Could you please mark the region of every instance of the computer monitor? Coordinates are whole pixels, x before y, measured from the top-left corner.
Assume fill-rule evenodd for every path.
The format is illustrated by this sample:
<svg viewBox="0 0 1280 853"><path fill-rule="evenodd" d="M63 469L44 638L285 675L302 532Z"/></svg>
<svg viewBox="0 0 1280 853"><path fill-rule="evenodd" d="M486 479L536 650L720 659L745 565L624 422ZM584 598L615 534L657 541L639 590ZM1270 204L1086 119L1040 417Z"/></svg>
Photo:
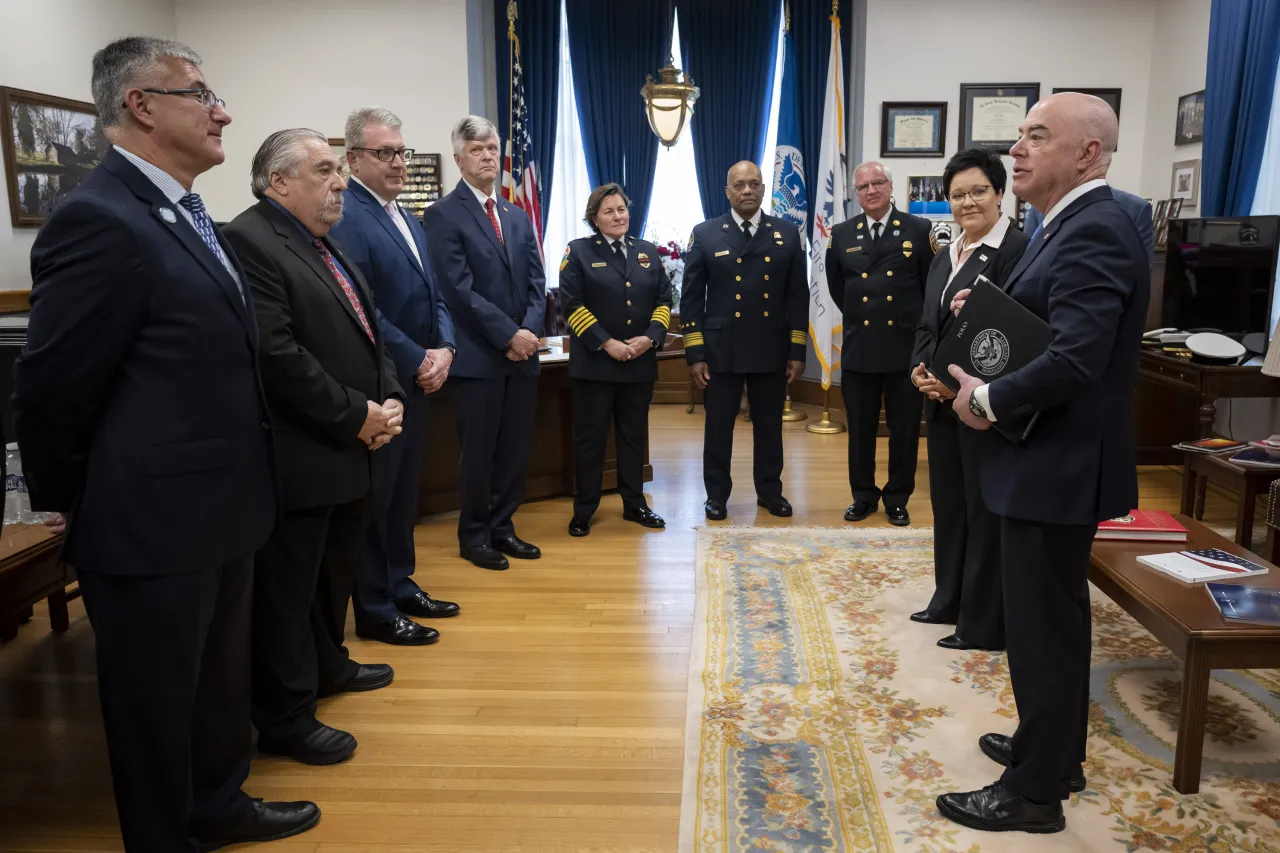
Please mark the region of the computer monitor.
<svg viewBox="0 0 1280 853"><path fill-rule="evenodd" d="M1276 216L1252 216L1169 220L1168 227L1162 313L1162 325L1186 331L1213 330L1240 340L1246 335L1258 333L1269 339L1276 316L1276 289L1278 241Z"/></svg>

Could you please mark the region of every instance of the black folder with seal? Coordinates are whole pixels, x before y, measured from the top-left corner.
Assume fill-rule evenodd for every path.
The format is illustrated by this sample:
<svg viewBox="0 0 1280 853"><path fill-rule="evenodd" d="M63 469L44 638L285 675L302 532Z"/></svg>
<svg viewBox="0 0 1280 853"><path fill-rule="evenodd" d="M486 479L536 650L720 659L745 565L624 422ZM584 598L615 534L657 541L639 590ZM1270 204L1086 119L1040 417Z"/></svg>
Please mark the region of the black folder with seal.
<svg viewBox="0 0 1280 853"><path fill-rule="evenodd" d="M1049 346L1051 334L1048 324L983 276L979 276L958 315L949 325L944 338L940 341L929 369L941 382L953 391L959 392L959 382L949 374L948 365L957 364L967 373L989 383L1024 366L1045 352ZM1039 416L1039 411L1020 417L999 419L993 427L1012 442L1019 443L1026 439Z"/></svg>

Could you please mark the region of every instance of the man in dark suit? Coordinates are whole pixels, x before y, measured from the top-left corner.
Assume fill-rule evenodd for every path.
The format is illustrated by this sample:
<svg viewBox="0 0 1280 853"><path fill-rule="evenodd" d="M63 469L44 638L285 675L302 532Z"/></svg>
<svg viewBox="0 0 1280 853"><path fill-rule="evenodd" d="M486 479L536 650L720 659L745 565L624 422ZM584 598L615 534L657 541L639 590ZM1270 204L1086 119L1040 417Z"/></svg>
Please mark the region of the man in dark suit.
<svg viewBox="0 0 1280 853"><path fill-rule="evenodd" d="M456 603L431 598L412 580L416 558L413 531L419 517L419 487L428 436L428 394L439 389L446 381L455 351L451 318L433 274L425 236L419 222L396 204L413 151L404 147L400 119L389 110L369 106L351 112L346 125L346 160L351 173L342 221L329 232L368 281L378 304L379 325L407 398L401 436L374 457L374 512L352 598L357 635L395 645L423 645L437 641L438 631L415 623L404 614L428 619L454 616L460 611Z"/></svg>
<svg viewBox="0 0 1280 853"><path fill-rule="evenodd" d="M33 245L31 310L27 343L16 365L15 422L32 508L67 516L65 559L75 567L95 637L99 688L123 843L129 852L212 850L235 842L287 837L312 827L320 817L315 804L252 801L241 789L250 766L249 661L252 555L268 537L277 514L270 425L257 370L258 332L244 274L191 187L196 177L224 161L221 133L231 119L205 82L196 53L175 42L136 37L116 41L94 55L92 90L111 147L96 170L50 214Z"/></svg>
<svg viewBox="0 0 1280 853"><path fill-rule="evenodd" d="M374 302L359 270L325 235L342 216L344 180L325 136L311 129L276 131L263 142L252 162L252 190L259 201L226 226L225 234L244 264L261 332L260 372L274 419L284 512L280 524L257 556L253 629L253 713L260 751L288 756L306 764L331 764L348 758L356 747L355 737L316 720L316 698L340 692L374 690L392 683L393 671L385 664L362 666L351 660L343 644L347 604L371 513L371 454L401 431L402 395L374 313Z"/></svg>
<svg viewBox="0 0 1280 853"><path fill-rule="evenodd" d="M1137 229L1140 241L1148 251L1149 260L1154 261L1154 231L1151 204L1145 199L1113 187L1112 192L1116 202L1123 208ZM1034 207L1030 207L1024 220L1023 231L1029 235L1034 235L1044 219L1044 214Z"/></svg>
<svg viewBox="0 0 1280 853"><path fill-rule="evenodd" d="M754 445L754 482L758 504L779 518L792 516L792 507L782 493L781 473L783 468L782 415L787 385L802 373L806 354L808 307L805 253L797 228L783 220L762 215L763 181L758 166L745 160L729 169L725 191L731 207L729 214L702 222L692 230L680 306L687 362L695 385L704 390L705 418L703 473L707 499L703 511L709 520L724 520L732 484L730 473L733 432L745 384L751 413Z"/></svg>
<svg viewBox="0 0 1280 853"><path fill-rule="evenodd" d="M843 313L841 392L844 400L849 433L849 475L853 502L844 513L845 521L859 522L875 511L882 497L889 522L905 527L911 521L906 505L914 490L923 399L909 380L915 329L921 317L925 284L937 246L928 221L899 211L893 205L891 173L881 164L871 160L854 171L854 185L863 213L834 226L826 256L827 284L833 300ZM875 484L875 453L882 399L889 436L888 480L883 490Z"/></svg>
<svg viewBox="0 0 1280 853"><path fill-rule="evenodd" d="M525 213L496 194L500 157L497 129L483 117L469 116L456 123L451 135L455 160L463 176L454 191L426 210L423 219L438 279L454 322L457 354L450 381L461 449L459 538L460 556L485 569L508 569L508 558L537 559L541 550L517 537L512 519L523 498L531 446L539 376L538 340L542 333L546 300L544 272L536 235Z"/></svg>
<svg viewBox="0 0 1280 853"><path fill-rule="evenodd" d="M950 371L962 385L952 407L969 427L987 430L998 418L1019 418L1036 411L1041 415L1026 441L1016 445L999 436L986 443L981 473L983 498L1000 518L1008 662L1020 722L1013 737L987 733L978 742L984 753L1007 768L998 782L979 791L941 795L936 805L946 817L974 829L1055 832L1066 826L1060 801L1086 786L1081 766L1086 747L1091 627L1086 569L1098 522L1130 512L1138 500L1132 429L1132 396L1149 293L1149 257L1129 217L1104 181L1119 132L1113 111L1100 98L1064 92L1041 101L1027 114L1013 149L1015 194L1047 212L1043 227L1005 284L1011 296L1051 325L1050 349L1024 367L985 385L953 364Z"/></svg>

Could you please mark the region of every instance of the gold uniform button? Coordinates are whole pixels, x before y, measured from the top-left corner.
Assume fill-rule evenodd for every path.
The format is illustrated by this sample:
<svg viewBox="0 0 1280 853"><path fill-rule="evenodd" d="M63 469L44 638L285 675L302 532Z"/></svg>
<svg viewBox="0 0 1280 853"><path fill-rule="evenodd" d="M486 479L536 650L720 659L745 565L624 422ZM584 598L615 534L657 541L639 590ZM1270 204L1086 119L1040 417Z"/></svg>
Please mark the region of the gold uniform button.
<svg viewBox="0 0 1280 853"><path fill-rule="evenodd" d="M627 300L627 305L630 306L632 305L631 300Z"/></svg>
<svg viewBox="0 0 1280 853"><path fill-rule="evenodd" d="M893 272L892 271L888 271L887 274L887 276L891 277L893 276Z"/></svg>
<svg viewBox="0 0 1280 853"><path fill-rule="evenodd" d="M861 276L864 279L868 278L868 273L862 273Z"/></svg>
<svg viewBox="0 0 1280 853"><path fill-rule="evenodd" d="M890 320L886 322L888 326L893 326L894 324L892 320Z"/></svg>
<svg viewBox="0 0 1280 853"><path fill-rule="evenodd" d="M893 299L892 295L890 295L886 297L887 299L887 301L891 302L894 300Z"/></svg>
<svg viewBox="0 0 1280 853"><path fill-rule="evenodd" d="M739 294L735 294L735 298L738 300L740 300L742 298L740 292Z"/></svg>
<svg viewBox="0 0 1280 853"><path fill-rule="evenodd" d="M769 280L769 276L767 275L768 274L764 275L764 280L767 281Z"/></svg>
<svg viewBox="0 0 1280 853"><path fill-rule="evenodd" d="M742 279L743 278L739 275L735 277L736 282L737 281L741 281Z"/></svg>
<svg viewBox="0 0 1280 853"><path fill-rule="evenodd" d="M629 288L629 287L633 286L630 284L632 283L628 281L625 286Z"/></svg>
<svg viewBox="0 0 1280 853"><path fill-rule="evenodd" d="M864 320L864 326L869 326L869 320Z"/></svg>
<svg viewBox="0 0 1280 853"><path fill-rule="evenodd" d="M627 321L628 326L629 325L633 322L629 319Z"/></svg>
<svg viewBox="0 0 1280 853"><path fill-rule="evenodd" d="M741 316L740 312L735 312L735 318L740 318Z"/></svg>
<svg viewBox="0 0 1280 853"><path fill-rule="evenodd" d="M769 256L765 256L764 260L767 264L768 263L770 262L770 258Z"/></svg>
<svg viewBox="0 0 1280 853"><path fill-rule="evenodd" d="M865 303L869 301L869 297L865 296L864 296L862 300Z"/></svg>
<svg viewBox="0 0 1280 853"><path fill-rule="evenodd" d="M763 295L763 298L768 299L769 297L769 295L766 291Z"/></svg>
<svg viewBox="0 0 1280 853"><path fill-rule="evenodd" d="M739 264L743 263L742 262L742 258L739 258L735 261Z"/></svg>
<svg viewBox="0 0 1280 853"><path fill-rule="evenodd" d="M766 316L766 319L769 315L768 311L764 311L763 314L765 318Z"/></svg>

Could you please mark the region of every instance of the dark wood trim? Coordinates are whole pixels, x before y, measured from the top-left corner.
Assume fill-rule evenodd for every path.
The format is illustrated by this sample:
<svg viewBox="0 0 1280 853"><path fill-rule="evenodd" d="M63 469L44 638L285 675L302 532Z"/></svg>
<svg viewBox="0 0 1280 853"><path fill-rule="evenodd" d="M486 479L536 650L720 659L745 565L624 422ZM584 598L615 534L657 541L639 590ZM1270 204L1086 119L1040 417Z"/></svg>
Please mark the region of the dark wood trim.
<svg viewBox="0 0 1280 853"><path fill-rule="evenodd" d="M0 314L7 314L24 312L30 310L30 290L0 290Z"/></svg>

